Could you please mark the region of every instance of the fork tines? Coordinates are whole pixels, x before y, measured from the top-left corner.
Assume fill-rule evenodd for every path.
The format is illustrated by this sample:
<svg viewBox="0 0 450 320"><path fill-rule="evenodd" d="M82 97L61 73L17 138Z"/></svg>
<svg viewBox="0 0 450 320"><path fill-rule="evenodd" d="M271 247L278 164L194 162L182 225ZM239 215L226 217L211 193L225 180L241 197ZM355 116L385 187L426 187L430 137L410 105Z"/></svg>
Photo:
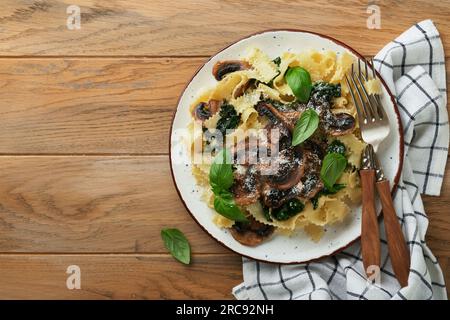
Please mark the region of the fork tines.
<svg viewBox="0 0 450 320"><path fill-rule="evenodd" d="M370 63L366 60L358 59L356 71L353 64L352 67L350 78L346 75L346 81L351 95L357 111L360 122L366 124L385 119L386 114L381 104L380 97L376 94L370 94L368 93L364 84L371 79L378 79L373 63L373 58ZM369 68L371 72L371 76L369 73Z"/></svg>

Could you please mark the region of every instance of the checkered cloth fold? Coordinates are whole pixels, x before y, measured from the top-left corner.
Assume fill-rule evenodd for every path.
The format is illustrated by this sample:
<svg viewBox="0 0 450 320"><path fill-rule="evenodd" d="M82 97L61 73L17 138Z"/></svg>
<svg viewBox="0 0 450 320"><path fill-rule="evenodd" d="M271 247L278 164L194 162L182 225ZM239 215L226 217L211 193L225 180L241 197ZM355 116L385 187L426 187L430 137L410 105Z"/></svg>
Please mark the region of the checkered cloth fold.
<svg viewBox="0 0 450 320"><path fill-rule="evenodd" d="M405 157L403 172L394 200L395 208L411 253L411 262L408 286L401 289L394 275L388 253L383 223L380 221L380 231L382 255L381 276L381 284L368 285L362 264L360 242L356 243L338 254L313 263L296 265L282 265L266 264L243 258L243 270L244 282L233 289L233 293L237 299L421 299L447 299L446 290L441 268L425 242L425 236L428 225L428 219L424 209L420 194L439 195L443 179L449 144L449 131L446 101L445 57L440 37L432 21L428 20L416 24L380 51L375 58L375 64L392 92L396 96L404 129L405 145Z"/></svg>

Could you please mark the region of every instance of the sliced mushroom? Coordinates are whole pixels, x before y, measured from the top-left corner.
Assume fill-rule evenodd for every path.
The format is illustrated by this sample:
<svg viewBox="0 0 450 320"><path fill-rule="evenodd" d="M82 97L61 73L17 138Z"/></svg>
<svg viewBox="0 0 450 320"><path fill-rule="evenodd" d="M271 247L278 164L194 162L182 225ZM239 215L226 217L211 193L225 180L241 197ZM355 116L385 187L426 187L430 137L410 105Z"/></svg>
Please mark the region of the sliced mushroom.
<svg viewBox="0 0 450 320"><path fill-rule="evenodd" d="M230 148L231 153L234 163L247 166L251 164L257 164L258 146L256 145L250 147L250 140L248 136L246 138L236 143L233 143Z"/></svg>
<svg viewBox="0 0 450 320"><path fill-rule="evenodd" d="M255 82L254 79L248 79L248 80L239 86L234 92L233 96L235 99L241 96L251 87L252 87Z"/></svg>
<svg viewBox="0 0 450 320"><path fill-rule="evenodd" d="M321 146L311 141L309 143L305 148L303 155L303 160L305 164L305 170L306 174L302 177L301 181L301 185L297 185L298 196L306 199L310 199L314 197L324 187L323 183L320 179L320 173L322 162L322 157L324 153Z"/></svg>
<svg viewBox="0 0 450 320"><path fill-rule="evenodd" d="M333 116L325 122L324 127L325 132L333 136L341 136L353 132L356 124L355 119L352 115L345 113L337 113L335 114L331 113Z"/></svg>
<svg viewBox="0 0 450 320"><path fill-rule="evenodd" d="M326 136L323 136L321 132L318 132L321 130L317 130L315 134L312 135L309 139L302 143L302 148L308 150L314 154L320 159L323 159L327 152L328 144Z"/></svg>
<svg viewBox="0 0 450 320"><path fill-rule="evenodd" d="M281 190L273 187L267 183L263 185L261 195L261 199L263 204L267 207L274 208L278 208L280 207L290 200L296 198L296 199L307 200L312 198L316 196L319 191L323 189L324 185L319 178L318 174L315 173L311 174L305 174L301 180L296 185L291 188L287 190Z"/></svg>
<svg viewBox="0 0 450 320"><path fill-rule="evenodd" d="M275 227L258 222L252 216L248 217L249 221L246 223L236 222L231 229L231 233L234 239L244 245L249 246L256 246L261 243L271 235L272 235Z"/></svg>
<svg viewBox="0 0 450 320"><path fill-rule="evenodd" d="M273 123L280 122L285 126L292 132L298 119L302 112L294 109L286 109L282 111L274 107L274 105L270 103L266 102L261 102L257 104L256 109L260 115L266 115Z"/></svg>
<svg viewBox="0 0 450 320"><path fill-rule="evenodd" d="M267 149L267 156L271 155L272 150L278 149L280 151L291 147L292 135L288 128L284 126L280 121L276 123L268 123L265 128L267 134L266 139L267 140L264 145ZM261 149L261 143L259 147Z"/></svg>
<svg viewBox="0 0 450 320"><path fill-rule="evenodd" d="M291 190L280 190L271 186L268 182L267 182L263 184L261 195L261 199L264 206L271 208L277 208L281 206L286 202L296 196L295 194L291 194Z"/></svg>
<svg viewBox="0 0 450 320"><path fill-rule="evenodd" d="M250 68L250 66L247 62L239 60L227 60L225 61L219 61L215 64L213 68L212 73L214 75L215 79L219 81L222 80L225 75L234 72L242 70L246 70Z"/></svg>
<svg viewBox="0 0 450 320"><path fill-rule="evenodd" d="M206 120L219 111L222 102L217 100L211 100L207 103L203 102L200 102L193 110L193 114L196 120L204 121Z"/></svg>
<svg viewBox="0 0 450 320"><path fill-rule="evenodd" d="M278 157L272 161L271 166L272 167L271 174L264 177L267 182L274 188L281 190L285 190L289 189L298 183L304 174L304 166L302 162L301 155L296 149L290 148L288 149L280 150Z"/></svg>
<svg viewBox="0 0 450 320"><path fill-rule="evenodd" d="M352 115L345 113L333 113L330 108L330 102L323 98L311 98L308 103L307 107L315 110L319 114L320 120L321 125L320 126L323 130L326 133L333 136L339 136L347 134L353 132L356 123L354 118Z"/></svg>
<svg viewBox="0 0 450 320"><path fill-rule="evenodd" d="M249 205L253 203L257 202L260 196L260 184L259 173L258 169L256 165L249 166L244 174L239 173L235 174L235 181L231 189L232 194L233 193L236 204L243 206Z"/></svg>
<svg viewBox="0 0 450 320"><path fill-rule="evenodd" d="M306 149L303 150L302 165L298 168L301 174L299 179L291 180L293 181L297 181L297 183L288 189L281 189L278 187L274 187L271 183L267 181L262 185L261 194L263 204L268 207L277 208L281 206L289 200L295 198L308 199L312 198L324 187L319 177L321 162L320 158L310 150Z"/></svg>
<svg viewBox="0 0 450 320"><path fill-rule="evenodd" d="M305 199L311 199L315 197L318 193L320 191L324 188L323 182L320 180L319 175L318 173L313 173L305 175L301 182L301 188L299 188L299 191L298 196Z"/></svg>

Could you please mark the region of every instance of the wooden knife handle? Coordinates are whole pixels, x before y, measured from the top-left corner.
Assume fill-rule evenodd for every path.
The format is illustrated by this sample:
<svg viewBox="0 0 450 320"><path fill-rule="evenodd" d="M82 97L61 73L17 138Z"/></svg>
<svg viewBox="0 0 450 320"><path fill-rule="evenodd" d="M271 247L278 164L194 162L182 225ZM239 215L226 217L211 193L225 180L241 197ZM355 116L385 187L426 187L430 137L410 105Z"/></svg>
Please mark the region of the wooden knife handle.
<svg viewBox="0 0 450 320"><path fill-rule="evenodd" d="M403 287L407 286L410 266L410 254L405 241L402 230L395 211L392 200L390 191L389 180L384 180L376 183L378 192L382 205L384 220L389 252L394 272L401 286Z"/></svg>
<svg viewBox="0 0 450 320"><path fill-rule="evenodd" d="M375 206L375 171L371 169L360 170L362 190L362 216L361 239L361 244L363 263L367 277L372 274L368 274L369 267L374 265L380 267L381 255L379 232L377 217Z"/></svg>

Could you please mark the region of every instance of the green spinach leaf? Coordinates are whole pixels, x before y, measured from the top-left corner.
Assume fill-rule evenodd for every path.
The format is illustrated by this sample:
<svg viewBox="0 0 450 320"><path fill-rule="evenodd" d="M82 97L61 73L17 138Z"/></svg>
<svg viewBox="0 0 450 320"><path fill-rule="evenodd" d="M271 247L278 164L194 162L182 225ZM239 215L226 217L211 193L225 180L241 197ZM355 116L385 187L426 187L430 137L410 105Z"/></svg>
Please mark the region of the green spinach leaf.
<svg viewBox="0 0 450 320"><path fill-rule="evenodd" d="M224 138L228 130L236 129L239 124L240 120L240 115L238 114L237 113L235 109L231 104L224 102L221 107L220 111L219 112L220 118L217 122L216 127L217 131L218 129L222 134Z"/></svg>
<svg viewBox="0 0 450 320"><path fill-rule="evenodd" d="M315 99L322 98L326 99L327 101L331 101L332 98L341 96L341 85L339 84L333 84L322 81L318 81L313 84L311 94Z"/></svg>
<svg viewBox="0 0 450 320"><path fill-rule="evenodd" d="M342 142L338 140L334 140L327 148L327 153L338 153L343 155L344 157L346 153L346 147Z"/></svg>
<svg viewBox="0 0 450 320"><path fill-rule="evenodd" d="M288 201L278 209L272 209L271 216L277 220L282 221L286 220L296 215L302 211L304 210L304 203L297 199L292 199Z"/></svg>

